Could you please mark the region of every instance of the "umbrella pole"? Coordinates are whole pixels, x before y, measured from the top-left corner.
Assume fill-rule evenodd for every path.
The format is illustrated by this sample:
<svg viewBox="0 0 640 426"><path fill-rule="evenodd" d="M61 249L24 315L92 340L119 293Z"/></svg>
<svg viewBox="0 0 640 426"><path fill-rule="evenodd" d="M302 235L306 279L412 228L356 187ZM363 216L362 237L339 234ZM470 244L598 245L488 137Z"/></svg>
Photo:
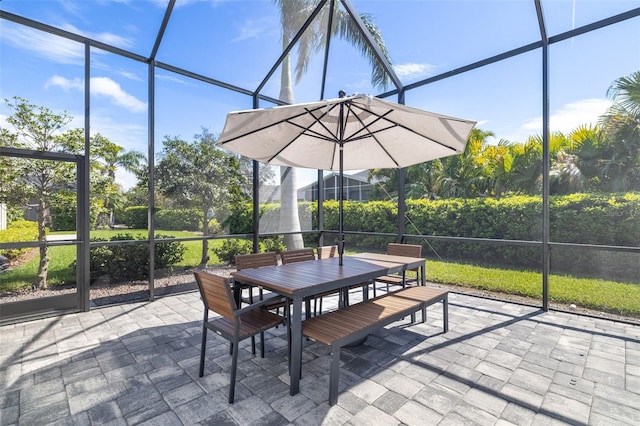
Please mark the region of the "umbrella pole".
<svg viewBox="0 0 640 426"><path fill-rule="evenodd" d="M339 158L340 160L339 185L339 194L340 192L339 201L339 243L338 241L339 249L339 265L342 266L343 264L344 240L343 217L343 147L341 141L340 146Z"/></svg>
<svg viewBox="0 0 640 426"><path fill-rule="evenodd" d="M340 103L339 120L339 193L339 239L338 243L339 255L339 265L343 266L344 240L343 217L343 173L344 169L343 158L344 132L344 103Z"/></svg>

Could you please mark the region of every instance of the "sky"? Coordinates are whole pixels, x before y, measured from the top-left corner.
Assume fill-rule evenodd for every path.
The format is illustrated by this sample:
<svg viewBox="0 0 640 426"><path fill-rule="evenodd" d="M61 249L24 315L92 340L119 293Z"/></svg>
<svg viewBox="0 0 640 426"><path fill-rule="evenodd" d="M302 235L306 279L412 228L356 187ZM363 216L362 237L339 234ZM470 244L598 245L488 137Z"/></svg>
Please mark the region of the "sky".
<svg viewBox="0 0 640 426"><path fill-rule="evenodd" d="M369 13L383 35L396 75L407 85L537 41L540 36L533 0L367 1L351 0L358 13ZM158 62L183 69L253 92L262 87L261 93L274 98L279 97L280 69L267 76L282 51L279 12L272 1L178 0L155 58ZM476 121L480 129L493 132L492 144L503 138L516 143L542 132L542 54L539 49L406 92L406 105ZM549 46L549 105L551 130L568 132L582 125L593 125L612 103L606 91L614 80L640 69L640 19L636 18ZM84 45L4 20L0 20L0 98L19 96L57 112L65 111L74 118L69 127L84 127ZM168 2L163 0L0 0L0 10L45 23L117 47L145 58L150 56ZM94 48L90 48L91 134L99 133L127 149L147 153L149 126L149 65ZM221 133L227 112L253 108L251 97L155 67L155 131L156 155L166 136L191 140L205 128L214 133ZM336 97L339 91L379 94L386 90L370 86L370 65L354 47L335 37L331 44L325 93L321 94L322 51L315 54L306 73L293 87L296 103ZM541 0L549 37L639 7L640 0ZM298 171L300 188L316 179L316 171ZM126 190L135 183L130 174L119 172L116 177ZM0 126L7 127L8 107L0 105ZM259 106L271 107L267 101Z"/></svg>

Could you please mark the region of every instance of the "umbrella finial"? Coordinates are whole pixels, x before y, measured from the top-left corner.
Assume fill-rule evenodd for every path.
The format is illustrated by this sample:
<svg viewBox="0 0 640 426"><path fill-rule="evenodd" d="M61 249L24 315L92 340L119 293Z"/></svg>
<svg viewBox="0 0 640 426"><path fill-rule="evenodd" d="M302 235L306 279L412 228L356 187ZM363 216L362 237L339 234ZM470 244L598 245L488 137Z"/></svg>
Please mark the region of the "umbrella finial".
<svg viewBox="0 0 640 426"><path fill-rule="evenodd" d="M340 98L342 98L346 96L346 92L344 90L340 90L338 94Z"/></svg>

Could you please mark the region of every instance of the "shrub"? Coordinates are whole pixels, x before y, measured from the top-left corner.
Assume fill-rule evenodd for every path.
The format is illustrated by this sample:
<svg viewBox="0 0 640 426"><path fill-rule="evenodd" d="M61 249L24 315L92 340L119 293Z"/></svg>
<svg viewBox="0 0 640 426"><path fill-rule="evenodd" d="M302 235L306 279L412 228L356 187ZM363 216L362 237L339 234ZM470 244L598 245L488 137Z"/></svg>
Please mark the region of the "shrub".
<svg viewBox="0 0 640 426"><path fill-rule="evenodd" d="M211 249L213 253L217 256L220 261L230 265L235 265L235 260L234 256L237 254L248 254L252 252L253 245L251 241L236 239L225 239L221 245Z"/></svg>
<svg viewBox="0 0 640 426"><path fill-rule="evenodd" d="M125 225L130 228L137 229L148 229L148 208L145 206L132 206L124 209L120 218ZM156 208L156 214L158 214L160 210L159 208Z"/></svg>
<svg viewBox="0 0 640 426"><path fill-rule="evenodd" d="M278 236L276 237L267 237L262 240L262 245L265 252L274 251L272 252L280 253L284 250L286 250L286 247L284 243L284 236Z"/></svg>
<svg viewBox="0 0 640 426"><path fill-rule="evenodd" d="M51 202L51 231L76 231L77 195L75 192L68 190L61 190L52 195ZM105 210L102 201L98 200L92 200L89 213L90 227L95 230L100 215L108 214Z"/></svg>
<svg viewBox="0 0 640 426"><path fill-rule="evenodd" d="M0 242L5 243L17 242L34 241L38 241L38 232L37 223L33 221L21 220L16 220L9 223L6 230L0 230ZM24 248L20 249L0 249L0 255L4 256L10 259L16 259L29 251L29 248Z"/></svg>
<svg viewBox="0 0 640 426"><path fill-rule="evenodd" d="M102 275L109 275L112 282L118 282L148 278L149 266L149 248L148 243L128 243L126 244L91 247L90 252L90 278L92 282ZM162 269L182 261L186 249L181 242L161 242L156 244L154 269ZM131 234L126 233L113 236L109 241L145 240L142 236L136 238ZM160 239L174 238L172 236L158 234L155 238ZM103 239L92 239L91 242L107 241ZM75 261L71 267L75 267Z"/></svg>
<svg viewBox="0 0 640 426"><path fill-rule="evenodd" d="M197 231L201 230L201 219L202 213L195 209L163 209L156 212L156 223L158 229L168 230L189 231Z"/></svg>
<svg viewBox="0 0 640 426"><path fill-rule="evenodd" d="M542 241L542 198L532 196L511 196L498 199L492 198L430 200L407 200L406 234L532 241ZM587 244L637 247L640 240L640 194L625 193L621 194L574 194L550 197L550 241ZM430 241L424 244L423 254L444 259L472 263L531 269L540 269L543 260L541 248L500 244L448 241ZM637 263L629 262L633 255L611 255L605 251L573 250L553 247L551 259L554 272L624 280L637 280ZM343 213L345 232L371 232L396 234L397 230L397 203L389 201L375 201L367 202L345 201ZM390 237L366 235L348 235L349 249L376 250L385 247ZM338 231L338 201L329 200L324 203L324 229ZM316 203L300 203L301 218L311 216L313 229L318 229ZM305 245L314 245L317 241L317 234L304 234ZM270 215L276 215L278 206L274 204L261 206ZM234 213L250 219L250 210ZM250 232L250 222L246 231Z"/></svg>

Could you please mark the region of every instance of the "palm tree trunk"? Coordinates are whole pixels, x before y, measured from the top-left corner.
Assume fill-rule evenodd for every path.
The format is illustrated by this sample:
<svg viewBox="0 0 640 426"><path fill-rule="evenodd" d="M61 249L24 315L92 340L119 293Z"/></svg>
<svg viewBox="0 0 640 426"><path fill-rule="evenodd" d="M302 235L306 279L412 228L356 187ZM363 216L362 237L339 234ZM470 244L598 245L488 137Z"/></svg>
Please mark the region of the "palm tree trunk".
<svg viewBox="0 0 640 426"><path fill-rule="evenodd" d="M298 211L297 194L296 188L297 174L295 168L281 166L281 181L280 185L281 195L280 218L279 227L280 231L300 231L301 229ZM291 81L290 59L288 55L282 62L281 75L281 79L280 100L293 105L294 99ZM287 234L284 237L284 244L289 249L299 249L305 247L301 233ZM283 35L283 50L289 43L288 37Z"/></svg>

